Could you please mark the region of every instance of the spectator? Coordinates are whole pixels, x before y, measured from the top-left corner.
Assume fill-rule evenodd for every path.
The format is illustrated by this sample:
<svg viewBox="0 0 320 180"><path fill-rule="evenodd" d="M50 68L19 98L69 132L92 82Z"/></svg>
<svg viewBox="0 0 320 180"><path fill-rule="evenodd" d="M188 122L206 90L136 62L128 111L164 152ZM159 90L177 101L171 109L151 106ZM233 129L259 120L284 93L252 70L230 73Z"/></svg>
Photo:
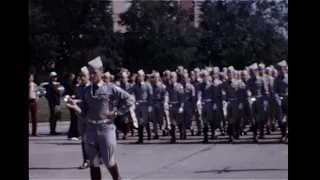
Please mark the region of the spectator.
<svg viewBox="0 0 320 180"><path fill-rule="evenodd" d="M70 116L70 125L68 133L68 139L71 140L79 140L78 137L79 137L78 126L77 124L78 118L76 114L73 110L69 108ZM65 95L73 96L75 93L75 84L74 80L75 78L74 74L69 74L68 73L66 82L64 86L65 88Z"/></svg>
<svg viewBox="0 0 320 180"><path fill-rule="evenodd" d="M58 135L61 133L56 132L56 126L57 120L61 118L60 105L60 92L57 87L54 83L57 82L57 73L55 72L51 72L50 75L50 80L48 85L46 89L46 97L48 101L50 113L49 121L50 123L50 135Z"/></svg>
<svg viewBox="0 0 320 180"><path fill-rule="evenodd" d="M34 83L34 78L33 74L30 74L29 79L29 110L31 114L32 128L32 136L38 136L37 131L38 113L37 105L39 97L38 96L38 88L37 84Z"/></svg>

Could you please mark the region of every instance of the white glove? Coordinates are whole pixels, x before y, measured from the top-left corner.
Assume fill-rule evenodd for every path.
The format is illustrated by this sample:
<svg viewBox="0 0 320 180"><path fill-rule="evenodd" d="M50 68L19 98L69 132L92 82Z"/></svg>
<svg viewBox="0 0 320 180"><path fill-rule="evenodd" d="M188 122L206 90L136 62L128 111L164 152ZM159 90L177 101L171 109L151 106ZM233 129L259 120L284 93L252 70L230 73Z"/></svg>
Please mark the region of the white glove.
<svg viewBox="0 0 320 180"><path fill-rule="evenodd" d="M250 99L252 101L250 102L255 102L256 101L256 97L255 99L254 97Z"/></svg>
<svg viewBox="0 0 320 180"><path fill-rule="evenodd" d="M201 107L201 102L199 101L197 101L196 105L197 107Z"/></svg>
<svg viewBox="0 0 320 180"><path fill-rule="evenodd" d="M178 112L181 114L182 112L183 114L183 108L179 108Z"/></svg>
<svg viewBox="0 0 320 180"><path fill-rule="evenodd" d="M164 103L164 109L169 109L169 107L168 103Z"/></svg>
<svg viewBox="0 0 320 180"><path fill-rule="evenodd" d="M243 104L241 102L238 107L240 111L241 110L243 109Z"/></svg>
<svg viewBox="0 0 320 180"><path fill-rule="evenodd" d="M226 101L223 101L222 104L224 108L226 108L228 104Z"/></svg>
<svg viewBox="0 0 320 180"><path fill-rule="evenodd" d="M268 106L268 101L264 101L264 106Z"/></svg>
<svg viewBox="0 0 320 180"><path fill-rule="evenodd" d="M149 106L148 108L148 112L151 113L153 109L152 106Z"/></svg>
<svg viewBox="0 0 320 180"><path fill-rule="evenodd" d="M213 110L216 110L217 109L217 105L215 103L213 106Z"/></svg>

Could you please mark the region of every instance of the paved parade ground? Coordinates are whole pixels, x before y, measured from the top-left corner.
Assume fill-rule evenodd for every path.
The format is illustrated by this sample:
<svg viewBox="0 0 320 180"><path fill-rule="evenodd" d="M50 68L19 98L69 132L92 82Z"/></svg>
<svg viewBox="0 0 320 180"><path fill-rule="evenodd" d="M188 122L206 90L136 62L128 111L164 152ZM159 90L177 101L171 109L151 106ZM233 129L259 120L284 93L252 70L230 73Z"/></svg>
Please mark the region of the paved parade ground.
<svg viewBox="0 0 320 180"><path fill-rule="evenodd" d="M145 144L141 145L134 144L138 137L131 137L130 132L127 140L119 140L116 155L116 160L120 169L120 175L125 179L288 179L288 148L287 144L279 144L280 132L278 131L268 136L259 144L254 144L250 143L252 137L251 133L232 144L227 143L227 136L220 137L212 143L206 144L201 144L202 136L188 137L188 140L178 140L176 144L169 144L169 137L160 137L160 140L153 140L149 141L145 140ZM39 124L39 137L29 137L29 179L89 179L89 169L79 170L77 168L82 162L82 157L80 141L68 141L66 135L56 136L48 136L49 126L47 123ZM58 123L57 131L64 133L68 131L69 123ZM105 180L111 178L106 168L104 166L102 175Z"/></svg>

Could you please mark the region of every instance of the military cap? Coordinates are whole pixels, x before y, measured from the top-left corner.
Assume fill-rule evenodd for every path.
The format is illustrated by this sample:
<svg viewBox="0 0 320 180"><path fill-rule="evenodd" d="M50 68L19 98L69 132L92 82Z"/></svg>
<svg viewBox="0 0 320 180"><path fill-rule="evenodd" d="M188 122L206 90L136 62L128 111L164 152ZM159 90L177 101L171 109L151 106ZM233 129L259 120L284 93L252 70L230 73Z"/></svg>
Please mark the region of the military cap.
<svg viewBox="0 0 320 180"><path fill-rule="evenodd" d="M128 77L128 73L125 71L121 73L121 77L126 78Z"/></svg>
<svg viewBox="0 0 320 180"><path fill-rule="evenodd" d="M214 66L213 69L214 72L219 72L220 70L221 69L217 66Z"/></svg>
<svg viewBox="0 0 320 180"><path fill-rule="evenodd" d="M188 73L183 73L183 77L185 78L189 77Z"/></svg>
<svg viewBox="0 0 320 180"><path fill-rule="evenodd" d="M111 77L111 73L109 72L105 72L104 75L105 78L110 78Z"/></svg>
<svg viewBox="0 0 320 180"><path fill-rule="evenodd" d="M141 69L137 72L138 74L138 76L145 76L145 74L143 70Z"/></svg>
<svg viewBox="0 0 320 180"><path fill-rule="evenodd" d="M240 72L244 75L248 75L248 71L247 70L243 70Z"/></svg>
<svg viewBox="0 0 320 180"><path fill-rule="evenodd" d="M156 77L156 78L160 77L160 73L159 72L155 72L151 74L152 77Z"/></svg>
<svg viewBox="0 0 320 180"><path fill-rule="evenodd" d="M199 73L200 71L200 69L198 67L194 69L194 72Z"/></svg>
<svg viewBox="0 0 320 180"><path fill-rule="evenodd" d="M182 66L178 66L177 69L179 71L183 71L184 67Z"/></svg>
<svg viewBox="0 0 320 180"><path fill-rule="evenodd" d="M266 66L266 70L270 72L272 71L272 69L269 65L267 68Z"/></svg>
<svg viewBox="0 0 320 180"><path fill-rule="evenodd" d="M173 71L173 72L170 73L170 76L173 77L177 77L177 73Z"/></svg>
<svg viewBox="0 0 320 180"><path fill-rule="evenodd" d="M188 71L189 70L185 69L184 68L183 73L188 73Z"/></svg>
<svg viewBox="0 0 320 180"><path fill-rule="evenodd" d="M170 70L165 70L163 73L163 75L169 76L170 74Z"/></svg>
<svg viewBox="0 0 320 180"><path fill-rule="evenodd" d="M196 73L194 71L190 71L190 74L193 75Z"/></svg>
<svg viewBox="0 0 320 180"><path fill-rule="evenodd" d="M213 68L211 67L206 67L205 69L207 70L205 71L212 72Z"/></svg>
<svg viewBox="0 0 320 180"><path fill-rule="evenodd" d="M227 67L223 67L222 70L223 72L227 72L228 67L227 69Z"/></svg>
<svg viewBox="0 0 320 180"><path fill-rule="evenodd" d="M280 67L286 67L287 66L287 62L284 60L276 64Z"/></svg>
<svg viewBox="0 0 320 180"><path fill-rule="evenodd" d="M229 66L227 69L227 72L235 72L235 70L233 66Z"/></svg>
<svg viewBox="0 0 320 180"><path fill-rule="evenodd" d="M201 74L203 76L208 76L209 74L209 72L205 70L203 70Z"/></svg>
<svg viewBox="0 0 320 180"><path fill-rule="evenodd" d="M88 62L88 65L95 70L96 70L103 67L103 64L100 56L97 57L92 60Z"/></svg>
<svg viewBox="0 0 320 180"><path fill-rule="evenodd" d="M264 63L260 63L258 66L258 69L264 69L265 68L265 64Z"/></svg>
<svg viewBox="0 0 320 180"><path fill-rule="evenodd" d="M249 66L250 71L251 70L257 70L258 68L258 67L257 63L255 63Z"/></svg>
<svg viewBox="0 0 320 180"><path fill-rule="evenodd" d="M81 73L86 76L90 75L89 74L89 71L87 67L88 66L85 66L81 68Z"/></svg>
<svg viewBox="0 0 320 180"><path fill-rule="evenodd" d="M49 75L50 78L53 77L57 76L57 73L53 71L53 73L52 71Z"/></svg>

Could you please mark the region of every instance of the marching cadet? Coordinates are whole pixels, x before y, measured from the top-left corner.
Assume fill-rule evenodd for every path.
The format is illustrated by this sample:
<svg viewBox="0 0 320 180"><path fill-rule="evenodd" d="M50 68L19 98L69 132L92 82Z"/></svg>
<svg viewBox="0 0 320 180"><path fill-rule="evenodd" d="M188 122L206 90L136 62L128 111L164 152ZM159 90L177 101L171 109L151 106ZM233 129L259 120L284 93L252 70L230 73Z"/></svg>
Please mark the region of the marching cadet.
<svg viewBox="0 0 320 180"><path fill-rule="evenodd" d="M130 83L134 85L135 83L136 85L136 82L137 74L134 74L134 73L130 76L129 83Z"/></svg>
<svg viewBox="0 0 320 180"><path fill-rule="evenodd" d="M168 130L172 129L171 128L170 122L170 118L169 111L165 110L164 110L163 127L164 130L165 128L165 131L163 131L163 136L167 136L168 134ZM171 74L170 70L165 70L163 73L162 83L167 87L169 84L170 86L170 72Z"/></svg>
<svg viewBox="0 0 320 180"><path fill-rule="evenodd" d="M257 63L255 63L249 67L250 69L250 79L248 80L247 87L249 91L250 95L250 101L252 108L251 107L252 111L253 123L252 121L253 127L253 136L254 142L257 142L257 129L259 128L260 133L258 138L263 139L264 137L264 119L263 114L264 116L265 109L268 103L268 95L267 88L265 82L262 77L261 78L258 74L258 67Z"/></svg>
<svg viewBox="0 0 320 180"><path fill-rule="evenodd" d="M160 82L160 74L157 72L155 72L151 74L152 79L151 81L153 94L152 103L152 116L154 133L155 135L153 139L159 139L158 130L158 124L162 131L165 131L163 124L164 112L163 105L165 89L166 88L164 84Z"/></svg>
<svg viewBox="0 0 320 180"><path fill-rule="evenodd" d="M213 67L212 76L213 79L214 93L216 97L216 107L217 107L214 111L213 109L214 117L214 127L216 130L216 126L220 130L222 137L224 134L224 127L223 123L224 119L223 113L222 92L221 86L222 82L219 78L219 67Z"/></svg>
<svg viewBox="0 0 320 180"><path fill-rule="evenodd" d="M275 109L276 100L275 98L273 84L274 86L274 79L272 76L272 71L273 67L271 66L269 66L265 68L265 76L268 80L268 86L269 96L268 113L268 119L266 124L267 134L268 135L272 134L271 133L270 131L274 132L275 130L275 123L276 107Z"/></svg>
<svg viewBox="0 0 320 180"><path fill-rule="evenodd" d="M111 80L111 76L110 72L105 72L103 77L103 81L106 83L111 83L112 81Z"/></svg>
<svg viewBox="0 0 320 180"><path fill-rule="evenodd" d="M180 139L187 139L186 134L186 129L188 129L191 131L191 135L194 136L193 124L192 123L193 112L194 112L196 108L195 107L196 103L195 100L196 98L195 89L194 87L189 81L188 73L184 73L182 76L182 79L181 84L183 85L184 93L184 108L182 126L182 133L179 133L183 135L184 136Z"/></svg>
<svg viewBox="0 0 320 180"><path fill-rule="evenodd" d="M241 104L242 102L242 109L240 110L241 122L241 135L246 135L247 133L247 131L245 131L246 125L250 124L251 126L252 118L251 109L249 97L247 89L247 83L249 78L247 69L240 72L242 73L241 74L240 85L245 87L239 89L239 99Z"/></svg>
<svg viewBox="0 0 320 180"><path fill-rule="evenodd" d="M274 89L275 95L277 102L276 106L277 108L277 120L279 120L279 122L282 138L281 136L280 142L282 142L287 135L287 130L288 116L288 75L286 70L287 64L288 63L284 60L280 62L277 65L279 69L279 75L275 78L274 83Z"/></svg>
<svg viewBox="0 0 320 180"><path fill-rule="evenodd" d="M224 132L226 131L227 122L226 124L227 112L227 99L226 95L227 81L227 75L226 77L227 70L224 69L222 73L221 71L219 74L219 78L221 82L220 87L221 95L222 107L221 105L222 111L222 129L223 133L220 135L224 136Z"/></svg>
<svg viewBox="0 0 320 180"><path fill-rule="evenodd" d="M227 96L227 124L228 122L227 132L229 136L229 142L233 142L233 137L234 137L239 140L240 126L240 117L239 113L242 108L242 104L238 98L239 97L240 81L235 78L235 72L234 68L232 66L228 67L227 75L228 75L226 94ZM244 88L243 85L242 88Z"/></svg>
<svg viewBox="0 0 320 180"><path fill-rule="evenodd" d="M120 88L121 88L130 94L132 94L132 91L133 85L128 82L128 75L126 71L123 71L121 74L120 84ZM123 128L123 134L124 134L122 139L127 139L127 134L129 129L130 129L129 125L130 126L129 122L131 119L130 112L125 112L121 117L121 121L124 123L121 125L125 126ZM121 107L122 105L120 102L119 106Z"/></svg>
<svg viewBox="0 0 320 180"><path fill-rule="evenodd" d="M199 90L199 86L201 82L201 79L199 73L199 68L195 68L194 71L191 71L190 76L191 80L191 84L194 86L195 90L196 97L195 98L195 102L197 102L198 101L197 96ZM196 108L194 112L194 115L197 128L197 132L196 135L199 136L201 135L202 129L202 118L201 114L202 110L201 107L201 103L200 106L195 105Z"/></svg>
<svg viewBox="0 0 320 180"><path fill-rule="evenodd" d="M81 71L79 75L80 79L80 83L79 86L76 87L75 92L75 98L78 99L84 99L84 97L86 93L89 89L88 87L90 86L89 77L89 71L87 67L85 66L81 68ZM81 145L83 157L83 162L81 166L79 166L79 169L85 169L89 167L89 161L86 154L85 143L85 134L88 122L88 119L79 117L78 120L78 129L81 139ZM78 106L81 106L81 102L80 103L79 101Z"/></svg>
<svg viewBox="0 0 320 180"><path fill-rule="evenodd" d="M182 76L184 72L184 67L182 66L178 66L176 71L177 75L177 82L181 83L182 79Z"/></svg>
<svg viewBox="0 0 320 180"><path fill-rule="evenodd" d="M145 74L143 70L139 70L138 73L137 82L133 87L132 94L134 95L136 102L136 106L135 113L138 119L139 126L138 129L138 134L139 138L137 142L135 143L139 144L143 143L143 133L144 127L146 127L148 138L149 141L151 138L151 133L149 121L148 116L148 114L152 112L152 98L153 94L151 85L148 83L144 81Z"/></svg>
<svg viewBox="0 0 320 180"><path fill-rule="evenodd" d="M80 117L88 119L88 124L85 136L85 143L87 155L90 162L90 171L91 179L96 180L102 180L101 174L99 156L108 169L113 179L117 180L121 179L119 173L118 166L114 159L114 155L116 148L116 141L114 120L117 116L122 114L129 110L130 107L134 105L134 100L132 96L120 88L110 83L104 83L102 79L103 75L103 65L100 56L88 62L88 67L90 76L90 80L92 84L86 92L82 100L81 109L72 98L68 98L67 106L75 110ZM112 111L114 98L125 103L116 111Z"/></svg>
<svg viewBox="0 0 320 180"><path fill-rule="evenodd" d="M170 73L172 73L168 70L165 70L163 73L163 82L165 86L169 85L170 83Z"/></svg>
<svg viewBox="0 0 320 180"><path fill-rule="evenodd" d="M212 135L211 133L211 138L213 141L214 137L214 132L215 132L214 128L213 111L217 108L216 106L216 102L212 102L214 101L214 91L213 84L209 79L209 73L205 70L202 74L203 82L200 84L199 89L197 96L198 96L197 106L201 106L202 104L202 117L203 123L204 129L203 127L204 138L203 143L207 143L208 141L208 135L209 127L208 127L210 124Z"/></svg>
<svg viewBox="0 0 320 180"><path fill-rule="evenodd" d="M270 116L269 115L270 113L269 109L270 109L269 105L270 99L270 92L272 88L271 85L271 80L265 73L265 65L262 63L261 62L258 66L259 75L264 81L266 89L267 87L267 92L269 92L269 94L267 102L265 102L264 111L263 115L262 113L263 121L263 127L266 123L266 127L267 135L270 135L270 127L268 121Z"/></svg>
<svg viewBox="0 0 320 180"><path fill-rule="evenodd" d="M179 83L177 81L177 76L176 72L171 72L170 77L170 84L166 86L166 89L164 97L164 110L168 112L165 113L169 114L170 122L171 130L170 128L171 139L171 143L175 143L176 142L175 131L175 129L177 125L180 131L180 139L184 138L183 137L182 134L182 116L184 104L183 94L184 94L183 86Z"/></svg>

